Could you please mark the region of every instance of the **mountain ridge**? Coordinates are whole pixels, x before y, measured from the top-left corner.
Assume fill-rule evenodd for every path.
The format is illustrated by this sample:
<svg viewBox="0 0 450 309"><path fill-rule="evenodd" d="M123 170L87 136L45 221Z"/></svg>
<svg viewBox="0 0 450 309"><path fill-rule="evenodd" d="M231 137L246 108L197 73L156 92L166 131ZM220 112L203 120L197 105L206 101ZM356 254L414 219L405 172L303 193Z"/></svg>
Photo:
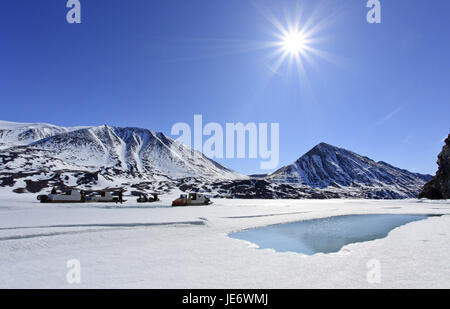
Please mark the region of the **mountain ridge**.
<svg viewBox="0 0 450 309"><path fill-rule="evenodd" d="M65 128L46 124L29 124L5 122L0 121L0 143L7 144L0 154L0 187L9 187L15 192L36 192L52 186L63 187L74 187L85 189L112 187L125 187L135 190L161 190L167 192L178 188L184 191L204 192L221 197L266 198L336 198L340 197L363 198L406 198L416 196L425 182L431 179L431 175L424 175L397 168L383 161L378 162L349 150L321 142L293 163L285 166L268 175L245 176L225 167L201 153L179 143L160 132L134 127L116 127L107 125Z"/></svg>
<svg viewBox="0 0 450 309"><path fill-rule="evenodd" d="M341 147L337 147L326 143L320 143L307 152L293 163L279 169L266 177L266 178L276 182L295 183L308 186L314 188L322 189L332 187L366 186L377 187L395 187L399 192L418 192L425 182L429 180L433 176L409 172L409 171L395 167L383 161L376 162L368 157L356 153ZM408 196L412 197L414 195L410 193Z"/></svg>

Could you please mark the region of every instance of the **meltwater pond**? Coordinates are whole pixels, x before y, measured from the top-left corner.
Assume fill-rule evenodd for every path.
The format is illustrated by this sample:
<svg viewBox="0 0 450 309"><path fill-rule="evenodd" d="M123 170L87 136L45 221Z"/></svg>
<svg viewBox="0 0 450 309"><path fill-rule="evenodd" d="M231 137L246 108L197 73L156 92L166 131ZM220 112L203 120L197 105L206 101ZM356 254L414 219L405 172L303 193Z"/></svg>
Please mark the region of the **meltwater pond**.
<svg viewBox="0 0 450 309"><path fill-rule="evenodd" d="M265 227L246 230L241 231L230 234L229 237L248 241L258 245L260 249L265 249L270 248L280 252L296 252L308 255L312 255L316 253L330 253L337 252L344 246L348 244L373 240L386 237L390 231L397 227L404 225L411 222L426 219L428 215L408 215L386 214L372 214L368 215L347 215L302 221L290 223L273 225Z"/></svg>

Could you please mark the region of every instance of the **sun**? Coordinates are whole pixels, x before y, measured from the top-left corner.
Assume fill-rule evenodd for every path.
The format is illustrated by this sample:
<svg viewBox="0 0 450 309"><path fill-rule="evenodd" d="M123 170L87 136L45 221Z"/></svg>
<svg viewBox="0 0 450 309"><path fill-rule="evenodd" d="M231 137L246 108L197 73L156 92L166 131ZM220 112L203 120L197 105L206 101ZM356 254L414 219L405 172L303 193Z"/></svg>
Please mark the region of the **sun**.
<svg viewBox="0 0 450 309"><path fill-rule="evenodd" d="M298 31L292 31L288 33L282 38L282 39L281 43L284 50L285 51L292 55L296 55L300 53L304 52L307 47L307 41L305 35Z"/></svg>
<svg viewBox="0 0 450 309"><path fill-rule="evenodd" d="M295 20L295 22L288 22L284 28L280 22L276 22L278 33L273 34L277 39L277 41L272 41L271 46L275 48L273 55L277 59L271 67L271 71L280 73L279 70L283 63L287 62L288 68L293 67L304 77L306 73L305 68L306 63L311 61L311 56L317 53L318 50L313 47L315 33L305 25L301 25L299 20Z"/></svg>
<svg viewBox="0 0 450 309"><path fill-rule="evenodd" d="M307 5L302 0L294 0L289 2L288 6L283 5L277 6L271 6L263 1L259 1L255 6L264 18L269 22L266 33L270 36L270 40L266 41L261 44L261 49L270 49L270 53L268 53L266 66L269 71L267 75L269 79L276 75L280 77L292 77L297 76L302 84L309 87L309 82L308 73L316 68L323 60L335 65L343 66L342 59L324 48L331 47L329 40L330 35L327 31L332 31L332 27L344 11L343 7L331 12L328 10L328 6L316 5Z"/></svg>
<svg viewBox="0 0 450 309"><path fill-rule="evenodd" d="M334 20L333 16L328 18L329 14L325 12L322 13L321 8L313 9L310 14L306 15L308 11L302 9L302 3L297 3L296 7L290 7L285 10L284 18L279 19L271 9L263 5L260 6L261 12L265 18L269 21L273 28L268 30L269 35L274 39L266 43L266 47L273 49L270 55L271 63L267 66L271 73L282 76L286 73L298 72L303 82L307 79L307 70L316 64L316 57L323 58L328 61L333 62L334 58L330 53L318 48L326 42L324 35L324 30L330 26Z"/></svg>

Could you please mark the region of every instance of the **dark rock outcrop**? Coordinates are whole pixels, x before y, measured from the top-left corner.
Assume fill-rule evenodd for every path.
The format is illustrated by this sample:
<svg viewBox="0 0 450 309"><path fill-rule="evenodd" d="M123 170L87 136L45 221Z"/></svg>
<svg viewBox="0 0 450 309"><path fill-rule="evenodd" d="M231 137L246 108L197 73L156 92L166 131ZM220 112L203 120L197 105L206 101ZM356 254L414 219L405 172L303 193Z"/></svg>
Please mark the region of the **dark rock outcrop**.
<svg viewBox="0 0 450 309"><path fill-rule="evenodd" d="M439 154L437 163L439 167L438 171L433 179L427 183L425 185L422 191L419 195L419 198L438 199L450 199L450 133L445 142L446 144L443 148L441 153Z"/></svg>

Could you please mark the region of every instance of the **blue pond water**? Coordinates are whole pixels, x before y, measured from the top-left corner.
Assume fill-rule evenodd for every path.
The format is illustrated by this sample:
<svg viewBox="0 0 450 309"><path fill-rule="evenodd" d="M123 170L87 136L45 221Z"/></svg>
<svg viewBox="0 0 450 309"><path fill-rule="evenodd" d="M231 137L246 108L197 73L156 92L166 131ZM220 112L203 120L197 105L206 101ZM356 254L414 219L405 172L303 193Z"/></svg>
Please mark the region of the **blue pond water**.
<svg viewBox="0 0 450 309"><path fill-rule="evenodd" d="M280 252L296 252L308 255L312 255L316 253L329 253L338 252L344 246L348 244L373 240L386 237L390 231L397 227L404 225L411 222L422 220L429 217L425 215L403 215L381 214L369 215L347 215L282 224L273 225L265 227L240 231L230 234L229 237L248 241L258 245L260 249L265 249L270 248Z"/></svg>

